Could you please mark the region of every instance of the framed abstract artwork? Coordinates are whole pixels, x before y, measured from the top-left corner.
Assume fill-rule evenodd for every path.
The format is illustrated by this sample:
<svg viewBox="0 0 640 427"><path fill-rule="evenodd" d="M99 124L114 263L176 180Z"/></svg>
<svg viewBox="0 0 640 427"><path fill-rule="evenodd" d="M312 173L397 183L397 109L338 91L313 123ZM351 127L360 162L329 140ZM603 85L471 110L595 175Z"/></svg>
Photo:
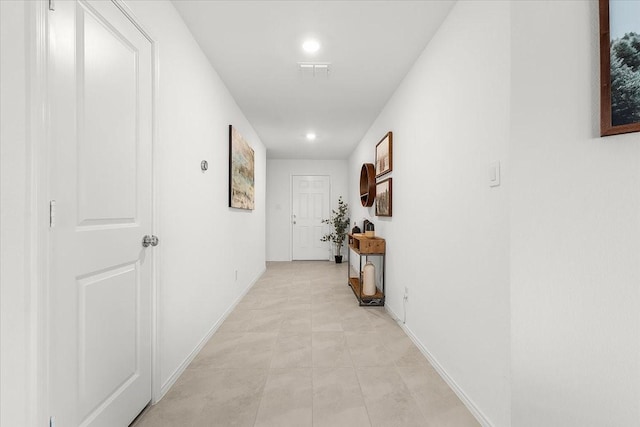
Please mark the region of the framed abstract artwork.
<svg viewBox="0 0 640 427"><path fill-rule="evenodd" d="M386 174L392 171L393 167L392 160L392 132L388 132L383 138L376 146L375 159L375 166L376 178Z"/></svg>
<svg viewBox="0 0 640 427"><path fill-rule="evenodd" d="M601 136L612 135L640 131L640 1L610 0L599 0L600 28L601 120Z"/></svg>
<svg viewBox="0 0 640 427"><path fill-rule="evenodd" d="M231 125L229 125L229 207L250 210L254 210L254 151L244 139L240 133Z"/></svg>

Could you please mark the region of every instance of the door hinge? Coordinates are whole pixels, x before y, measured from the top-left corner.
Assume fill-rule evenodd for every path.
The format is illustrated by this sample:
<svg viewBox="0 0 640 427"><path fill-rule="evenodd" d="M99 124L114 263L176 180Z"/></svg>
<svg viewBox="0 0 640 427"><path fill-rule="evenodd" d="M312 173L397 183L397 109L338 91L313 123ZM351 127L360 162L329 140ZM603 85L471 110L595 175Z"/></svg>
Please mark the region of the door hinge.
<svg viewBox="0 0 640 427"><path fill-rule="evenodd" d="M55 0L49 0L49 10L51 11L55 11Z"/></svg>
<svg viewBox="0 0 640 427"><path fill-rule="evenodd" d="M50 214L49 223L49 227L54 229L55 225L56 205L56 201L52 200L50 201L49 210L49 216Z"/></svg>

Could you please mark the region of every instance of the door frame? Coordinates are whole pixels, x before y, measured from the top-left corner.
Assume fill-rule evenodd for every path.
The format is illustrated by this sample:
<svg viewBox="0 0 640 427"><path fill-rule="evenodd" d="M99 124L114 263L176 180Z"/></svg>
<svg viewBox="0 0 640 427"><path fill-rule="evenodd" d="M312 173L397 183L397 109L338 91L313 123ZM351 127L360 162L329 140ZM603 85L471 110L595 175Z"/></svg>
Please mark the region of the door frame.
<svg viewBox="0 0 640 427"><path fill-rule="evenodd" d="M48 52L48 9L46 0L25 3L26 20L25 24L27 88L25 93L26 103L26 156L25 187L28 217L25 233L25 284L28 289L24 304L26 329L28 333L24 354L27 361L26 397L24 419L28 426L39 426L48 421L48 330L48 305L49 265L48 261L49 247L48 218L49 172L49 118L47 82ZM37 410L29 411L30 407Z"/></svg>
<svg viewBox="0 0 640 427"><path fill-rule="evenodd" d="M293 223L292 219L293 217L293 196L294 184L293 186L294 177L301 176L306 176L313 177L320 176L329 178L329 212L331 212L332 206L332 174L312 174L292 173L290 176L289 206L289 239L290 243L289 250L289 262L293 261L294 240ZM328 259L330 261L330 255Z"/></svg>
<svg viewBox="0 0 640 427"><path fill-rule="evenodd" d="M26 407L35 410L27 410L26 419L28 427L48 425L52 410L49 399L50 363L50 330L49 325L51 297L49 290L51 285L50 274L52 266L49 255L51 242L49 231L49 204L52 189L50 184L52 149L52 139L50 131L49 64L50 53L49 18L50 13L48 0L28 2L29 14L27 26L28 87L27 96L28 107L27 178L27 197L31 214L26 238L27 244L28 282L29 286L28 307L29 317L28 321L29 343L26 353L29 365L29 373ZM151 234L162 236L159 224L159 187L158 155L159 51L157 40L143 25L123 0L111 0L150 43L152 59L152 157L151 162L152 186L151 190L152 204ZM159 304L158 300L160 280L159 269L159 250L148 253L151 258L151 403L155 404L161 397L158 327Z"/></svg>

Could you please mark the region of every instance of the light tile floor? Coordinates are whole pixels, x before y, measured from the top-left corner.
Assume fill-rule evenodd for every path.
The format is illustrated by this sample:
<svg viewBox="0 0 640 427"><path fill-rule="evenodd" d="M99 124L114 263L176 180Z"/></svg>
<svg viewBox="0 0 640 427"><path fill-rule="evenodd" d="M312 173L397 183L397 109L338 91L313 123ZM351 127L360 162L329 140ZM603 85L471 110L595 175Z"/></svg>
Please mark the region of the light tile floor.
<svg viewBox="0 0 640 427"><path fill-rule="evenodd" d="M245 426L303 427L412 426L464 427L480 425L397 324L382 308L359 307L346 279L346 265L320 261L269 263L264 274L239 304L164 398L139 418L134 427Z"/></svg>

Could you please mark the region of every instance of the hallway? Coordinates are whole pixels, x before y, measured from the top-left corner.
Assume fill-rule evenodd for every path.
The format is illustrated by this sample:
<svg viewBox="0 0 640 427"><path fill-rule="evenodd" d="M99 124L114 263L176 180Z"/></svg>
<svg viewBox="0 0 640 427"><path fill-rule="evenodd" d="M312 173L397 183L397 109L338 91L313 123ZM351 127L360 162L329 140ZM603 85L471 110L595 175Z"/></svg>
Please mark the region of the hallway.
<svg viewBox="0 0 640 427"><path fill-rule="evenodd" d="M137 421L134 427L239 426L350 426L450 426L461 427L478 425L473 417L396 323L383 309L359 307L346 281L346 264L337 265L329 262L271 262L263 275L239 304L164 398Z"/></svg>

